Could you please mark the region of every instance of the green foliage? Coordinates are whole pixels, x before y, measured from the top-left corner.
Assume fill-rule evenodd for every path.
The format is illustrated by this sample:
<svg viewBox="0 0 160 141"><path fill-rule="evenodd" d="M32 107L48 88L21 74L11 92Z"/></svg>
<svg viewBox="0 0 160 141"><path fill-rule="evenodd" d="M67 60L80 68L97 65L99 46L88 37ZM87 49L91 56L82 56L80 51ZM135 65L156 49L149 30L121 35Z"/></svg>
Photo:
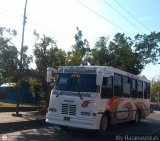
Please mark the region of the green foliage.
<svg viewBox="0 0 160 141"><path fill-rule="evenodd" d="M141 56L142 60L144 63L145 64L153 63L154 64L158 62L159 64L160 50L159 46L160 42L160 32L151 32L151 34L147 35L146 34L142 35L139 34L135 36L135 51Z"/></svg>
<svg viewBox="0 0 160 141"><path fill-rule="evenodd" d="M42 75L40 79L44 82L46 79L47 66L48 67L52 67L57 68L61 65L65 65L66 55L65 51L62 50L57 48L56 43L51 37L48 37L44 35L43 36L39 41L39 37L40 35L38 33L34 32L34 35L37 36L37 42L35 44L34 52L35 58L35 62L37 67L38 73L39 71Z"/></svg>
<svg viewBox="0 0 160 141"><path fill-rule="evenodd" d="M48 49L51 44L51 46L52 48L52 44L55 42L49 37L46 37L44 34L43 38L41 38L40 42L36 43L35 44L34 52L35 58L35 62L37 66L37 69L38 71L43 73L44 75L42 79L43 81L46 73L46 70L48 66L48 60L49 58L48 53Z"/></svg>
<svg viewBox="0 0 160 141"><path fill-rule="evenodd" d="M29 68L29 64L33 61L33 56L32 55L28 56L27 54L28 48L28 46L23 46L22 49L23 54L22 55L22 68L24 69L28 69ZM19 65L20 67L20 64Z"/></svg>
<svg viewBox="0 0 160 141"><path fill-rule="evenodd" d="M134 52L132 48L133 42L131 38L129 37L125 37L125 35L120 33L117 33L114 38L113 41L110 42L109 47L110 53L110 57L112 61L110 65L114 67L116 67L129 72L135 74L139 74L142 70L144 67L144 65L142 61L141 57L138 53Z"/></svg>
<svg viewBox="0 0 160 141"><path fill-rule="evenodd" d="M75 43L72 47L72 49L70 52L66 52L63 50L58 48L54 39L50 37L43 35L41 38L40 34L34 31L35 38L36 36L36 41L34 45L34 49L33 53L35 58L35 61L37 68L38 77L41 76L40 79L41 81L45 81L47 67L52 67L57 68L62 65L100 65L107 66L105 65L116 67L134 74L140 74L146 64L151 63L159 63L160 51L159 45L160 43L160 32L153 32L148 35L144 34L144 35L137 34L134 39L125 36L125 34L117 33L111 41L108 37L101 36L95 43L95 45L91 50L89 43L87 39L83 39L83 35L81 30L77 26L77 32L75 35ZM20 65L19 56L20 54L17 50L16 46L11 42L12 38L16 36L17 32L13 30L2 27L0 29L0 70L1 78L7 78L10 82L16 78L16 73L15 73L18 69ZM23 55L22 53L22 57L23 69L25 70L29 68L29 64L32 62L33 56L28 56L27 54L28 46L24 46L22 49Z"/></svg>
<svg viewBox="0 0 160 141"><path fill-rule="evenodd" d="M36 91L36 85L41 83L45 91L45 100L49 99L49 87L47 88L45 84L46 77L47 67L52 67L57 68L62 65L89 65L112 66L134 74L140 74L144 68L146 64L153 63L159 63L160 51L160 32L153 32L148 35L144 34L144 35L137 34L133 40L129 37L125 36L125 34L117 33L111 41L108 37L102 36L96 41L94 47L90 48L89 43L87 39L83 39L83 35L81 30L77 26L77 32L75 35L75 43L72 47L72 50L68 52L58 48L54 39L48 36L43 35L41 38L40 34L34 29L35 40L36 39L33 52L37 69L33 70L28 69L30 64L33 60L33 56L28 56L27 52L28 50L28 46L22 47L22 67L23 71L20 77L22 78L30 84L31 91ZM19 59L20 54L15 45L10 41L16 36L17 32L14 30L8 29L4 27L0 27L0 84L4 79L9 82L13 82L18 81L19 78L18 71L20 67L20 63ZM160 91L160 80L153 80L151 89L152 97L158 98L158 94ZM53 84L54 86L56 75L52 75Z"/></svg>
<svg viewBox="0 0 160 141"><path fill-rule="evenodd" d="M75 40L76 44L72 46L72 51L70 52L68 52L67 62L66 60L67 65L87 65L86 55L90 50L89 46L89 42L85 39L83 40L82 38L83 34L82 36L82 32L77 26L77 34L75 36Z"/></svg>
<svg viewBox="0 0 160 141"><path fill-rule="evenodd" d="M89 63L92 65L99 65L104 66L102 65L106 66L104 65L109 65L109 62L111 62L109 55L109 50L107 44L107 43L109 39L110 38L107 38L103 36L101 37L100 37L98 41L95 43L95 47L91 50L91 58Z"/></svg>
<svg viewBox="0 0 160 141"><path fill-rule="evenodd" d="M38 81L36 78L30 78L28 81L30 87L30 91L33 92L34 92L36 88L36 83L37 85Z"/></svg>
<svg viewBox="0 0 160 141"><path fill-rule="evenodd" d="M12 40L17 34L18 33L14 30L9 29L11 28L0 27L0 71L1 75L6 82L14 82L18 81L19 77L18 78L19 74L17 72L20 67L20 62L19 57L20 53L18 51L16 47L12 42ZM28 47L26 46L25 45L22 49L23 52L22 57L22 69L28 69L30 62L32 62L32 56L28 56L27 53Z"/></svg>
<svg viewBox="0 0 160 141"><path fill-rule="evenodd" d="M60 66L65 65L66 58L66 54L65 51L62 50L57 48L57 47L53 48L50 48L48 51L48 58L49 56L48 62L48 66L55 67L53 68L58 68Z"/></svg>
<svg viewBox="0 0 160 141"><path fill-rule="evenodd" d="M151 85L151 98L157 100L158 100L159 97L160 99L160 79L153 79Z"/></svg>
<svg viewBox="0 0 160 141"><path fill-rule="evenodd" d="M3 78L7 78L6 80L14 81L15 79L15 73L17 69L18 60L18 56L16 47L11 45L10 46L10 41L12 38L15 34L14 32L14 35L12 33L13 31L9 29L3 28L1 26L0 31L0 71ZM11 37L6 38L5 35L7 34Z"/></svg>
<svg viewBox="0 0 160 141"><path fill-rule="evenodd" d="M95 47L92 49L91 54L91 58L89 63L92 65L102 65L106 66L106 65L115 67L134 74L139 74L142 70L144 67L141 57L138 53L134 52L132 48L133 42L130 37L125 37L125 35L120 33L117 33L114 38L113 40L108 43L109 38L105 37L104 36L99 38L99 40L95 43Z"/></svg>
<svg viewBox="0 0 160 141"><path fill-rule="evenodd" d="M153 63L157 63L160 56L159 42L160 38L160 33L157 33L153 32L149 35L143 34L145 35L136 35L134 39L129 38L131 37L126 37L125 34L117 33L112 40L108 43L109 38L104 36L100 37L98 41L95 44L94 48L90 50L89 43L86 39L82 40L82 31L77 28L77 33L75 37L76 44L72 46L72 51L67 53L67 57L65 63L68 65L85 65L89 64L94 65L107 65L112 66L137 75L141 73L141 72L144 68L146 64Z"/></svg>

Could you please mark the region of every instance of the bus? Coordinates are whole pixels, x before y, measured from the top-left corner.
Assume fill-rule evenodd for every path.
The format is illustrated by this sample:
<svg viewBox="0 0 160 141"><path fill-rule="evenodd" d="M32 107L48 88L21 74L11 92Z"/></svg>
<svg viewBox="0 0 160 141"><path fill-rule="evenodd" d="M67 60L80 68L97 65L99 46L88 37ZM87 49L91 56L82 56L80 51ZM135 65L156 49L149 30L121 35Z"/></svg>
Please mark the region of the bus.
<svg viewBox="0 0 160 141"><path fill-rule="evenodd" d="M54 88L51 92L49 104L48 111L46 115L46 122L52 124L57 125L62 128L71 127L87 129L98 130L105 132L109 126L114 125L120 123L132 121L136 123L140 123L141 119L145 119L150 113L150 81L144 76L135 75L110 66L62 66L57 70L49 68L47 70L47 76L48 82L50 82L51 72L56 72L58 76L56 84Z"/></svg>

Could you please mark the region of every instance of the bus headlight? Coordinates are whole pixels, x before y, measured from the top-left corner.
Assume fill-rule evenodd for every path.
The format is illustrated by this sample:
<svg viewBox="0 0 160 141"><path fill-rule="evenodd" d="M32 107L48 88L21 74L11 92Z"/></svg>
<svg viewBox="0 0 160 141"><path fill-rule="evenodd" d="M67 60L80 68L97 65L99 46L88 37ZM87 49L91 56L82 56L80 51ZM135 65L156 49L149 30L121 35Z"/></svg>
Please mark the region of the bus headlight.
<svg viewBox="0 0 160 141"><path fill-rule="evenodd" d="M49 111L56 112L57 112L57 109L55 108L49 108Z"/></svg>

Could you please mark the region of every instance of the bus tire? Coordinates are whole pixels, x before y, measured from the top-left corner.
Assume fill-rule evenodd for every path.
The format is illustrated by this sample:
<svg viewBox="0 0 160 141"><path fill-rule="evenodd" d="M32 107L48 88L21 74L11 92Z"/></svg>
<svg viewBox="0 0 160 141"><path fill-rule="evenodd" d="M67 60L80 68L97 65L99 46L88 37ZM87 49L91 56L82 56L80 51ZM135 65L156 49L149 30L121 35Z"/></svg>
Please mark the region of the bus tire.
<svg viewBox="0 0 160 141"><path fill-rule="evenodd" d="M136 123L140 123L141 121L141 111L139 110L137 110L135 115L135 119L134 122Z"/></svg>
<svg viewBox="0 0 160 141"><path fill-rule="evenodd" d="M109 125L109 119L107 115L108 114L104 114L101 119L100 126L100 133L103 133L101 134L106 133L107 129L108 131Z"/></svg>

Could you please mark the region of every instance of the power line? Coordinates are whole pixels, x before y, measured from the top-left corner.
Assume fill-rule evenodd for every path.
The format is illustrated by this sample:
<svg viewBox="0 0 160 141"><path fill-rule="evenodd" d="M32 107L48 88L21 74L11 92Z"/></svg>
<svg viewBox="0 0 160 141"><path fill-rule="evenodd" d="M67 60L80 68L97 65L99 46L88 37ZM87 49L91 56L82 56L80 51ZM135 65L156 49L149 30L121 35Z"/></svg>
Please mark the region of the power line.
<svg viewBox="0 0 160 141"><path fill-rule="evenodd" d="M125 12L133 18L142 26L147 30L150 32L152 31L146 26L132 14L130 13L132 12L130 12L116 0L114 0Z"/></svg>
<svg viewBox="0 0 160 141"><path fill-rule="evenodd" d="M116 13L117 13L122 17L129 23L133 26L136 27L134 28L138 30L136 31L139 31L143 33L144 34L145 34L142 30L138 29L136 25L131 22L123 15L115 8L110 4L104 0L103 2L113 9Z"/></svg>
<svg viewBox="0 0 160 141"><path fill-rule="evenodd" d="M118 29L120 29L128 34L132 36L135 36L133 35L127 31L116 24L106 18L95 11L84 4L78 0L76 0L78 3L93 13L102 19L106 21L114 26Z"/></svg>
<svg viewBox="0 0 160 141"><path fill-rule="evenodd" d="M51 33L51 34L55 34L56 36L54 37L58 36L62 38L71 42L72 42L71 38L72 37L64 33L54 29L48 26L41 24L41 23L30 20L29 23L31 25L36 28L40 29L45 32L45 31ZM37 24L42 26L38 27L37 27Z"/></svg>
<svg viewBox="0 0 160 141"><path fill-rule="evenodd" d="M34 20L30 19L30 22L35 23L42 26L54 31L64 36L66 36L72 38L71 36L65 33L51 27L45 25L41 23Z"/></svg>

